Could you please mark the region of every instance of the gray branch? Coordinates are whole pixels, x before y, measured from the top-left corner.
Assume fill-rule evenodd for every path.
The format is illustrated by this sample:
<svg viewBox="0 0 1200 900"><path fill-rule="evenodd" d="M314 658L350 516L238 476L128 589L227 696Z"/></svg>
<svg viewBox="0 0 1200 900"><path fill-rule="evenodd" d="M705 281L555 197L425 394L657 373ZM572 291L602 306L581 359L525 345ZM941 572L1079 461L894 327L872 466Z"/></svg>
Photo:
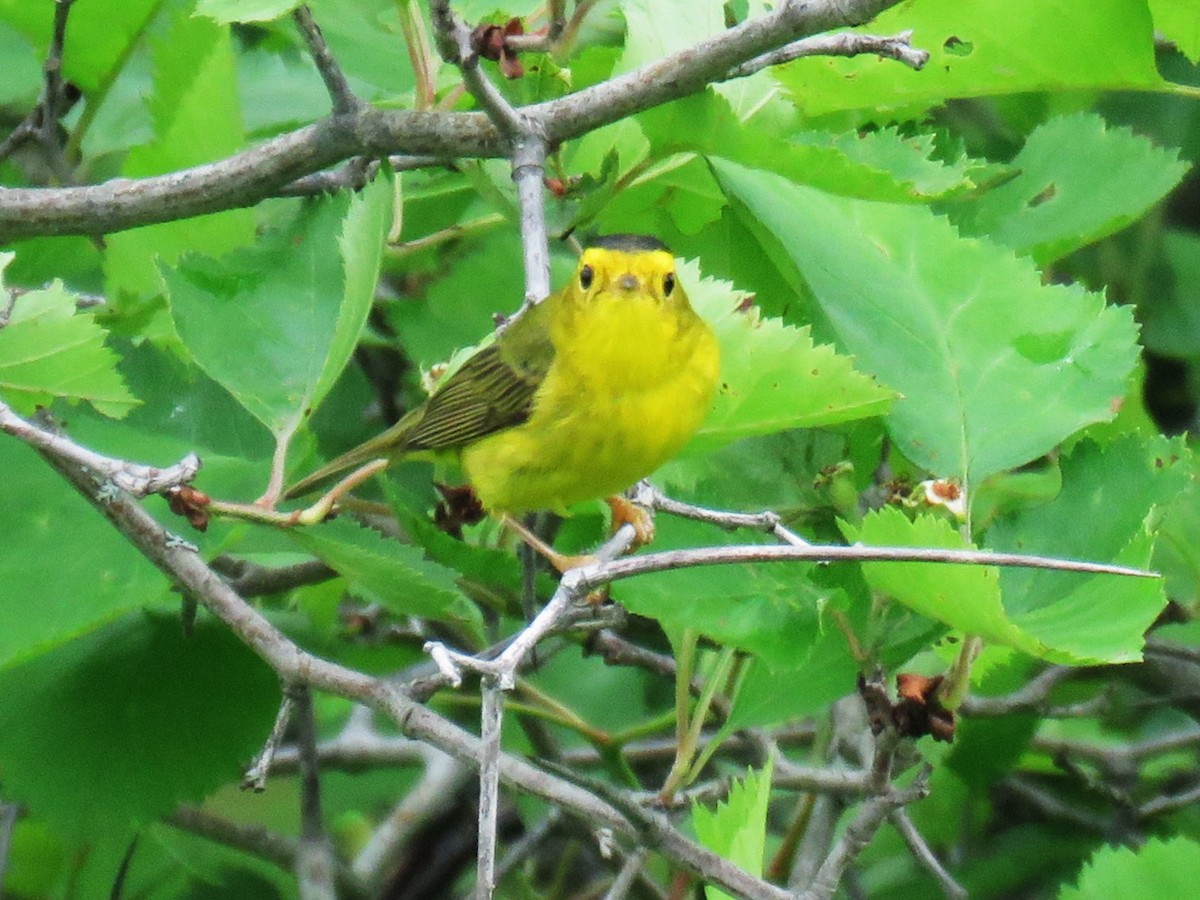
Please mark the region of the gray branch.
<svg viewBox="0 0 1200 900"><path fill-rule="evenodd" d="M509 156L509 142L487 113L395 110L361 107L280 136L221 161L144 179L116 179L97 185L55 188L0 188L0 243L39 235L98 234L253 205L284 190L288 184L356 156L381 158L395 154L452 158L492 158ZM527 133L540 134L551 147L652 107L692 94L714 82L726 79L733 68L800 39L838 27L866 22L899 0L791 0L766 15L749 20L695 46L608 81L558 99L517 109Z"/></svg>

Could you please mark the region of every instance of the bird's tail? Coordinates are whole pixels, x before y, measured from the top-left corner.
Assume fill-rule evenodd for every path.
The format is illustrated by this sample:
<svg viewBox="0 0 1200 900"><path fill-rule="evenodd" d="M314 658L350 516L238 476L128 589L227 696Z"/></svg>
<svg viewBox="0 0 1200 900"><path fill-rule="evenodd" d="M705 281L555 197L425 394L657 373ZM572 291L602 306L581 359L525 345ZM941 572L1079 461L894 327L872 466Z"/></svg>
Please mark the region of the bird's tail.
<svg viewBox="0 0 1200 900"><path fill-rule="evenodd" d="M386 431L336 458L288 487L283 494L283 499L293 499L308 494L332 481L338 475L376 459L385 459L391 462L404 455L407 448L406 436L421 409L411 412Z"/></svg>

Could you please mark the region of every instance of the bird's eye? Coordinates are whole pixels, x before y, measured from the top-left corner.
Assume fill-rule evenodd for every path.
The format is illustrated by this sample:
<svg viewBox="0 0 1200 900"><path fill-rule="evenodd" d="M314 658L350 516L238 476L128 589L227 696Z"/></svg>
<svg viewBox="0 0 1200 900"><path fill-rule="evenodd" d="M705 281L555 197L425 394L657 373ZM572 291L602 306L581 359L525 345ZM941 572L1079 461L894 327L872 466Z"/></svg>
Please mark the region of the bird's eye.
<svg viewBox="0 0 1200 900"><path fill-rule="evenodd" d="M580 269L579 276L579 284L583 290L589 289L593 281L594 272L591 266L585 265Z"/></svg>
<svg viewBox="0 0 1200 900"><path fill-rule="evenodd" d="M664 295L669 296L671 295L675 286L675 277L674 273L668 273L664 276L663 285Z"/></svg>

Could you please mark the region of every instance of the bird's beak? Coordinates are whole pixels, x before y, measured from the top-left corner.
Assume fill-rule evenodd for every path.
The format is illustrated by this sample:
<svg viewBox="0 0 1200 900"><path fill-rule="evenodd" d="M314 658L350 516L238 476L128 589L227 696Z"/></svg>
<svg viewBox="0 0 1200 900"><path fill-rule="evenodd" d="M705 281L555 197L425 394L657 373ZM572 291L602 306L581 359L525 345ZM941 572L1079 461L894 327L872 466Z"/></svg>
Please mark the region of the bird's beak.
<svg viewBox="0 0 1200 900"><path fill-rule="evenodd" d="M618 287L622 290L631 292L635 290L639 287L639 280L635 274L627 272L620 276L617 280Z"/></svg>

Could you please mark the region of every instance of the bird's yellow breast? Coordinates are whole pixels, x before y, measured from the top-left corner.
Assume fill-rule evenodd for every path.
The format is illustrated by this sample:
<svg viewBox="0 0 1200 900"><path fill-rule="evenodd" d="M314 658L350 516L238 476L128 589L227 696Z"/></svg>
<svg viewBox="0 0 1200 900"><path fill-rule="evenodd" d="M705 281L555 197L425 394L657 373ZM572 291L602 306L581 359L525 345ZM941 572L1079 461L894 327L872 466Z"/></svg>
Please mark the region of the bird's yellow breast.
<svg viewBox="0 0 1200 900"><path fill-rule="evenodd" d="M515 513L538 509L561 510L580 501L618 493L655 470L683 447L707 414L718 374L719 358L716 341L706 323L693 312L682 294L671 304L645 288L644 280L654 276L651 272L636 289L612 289L582 303L568 291L547 301L559 304L551 313L552 338L556 347L555 359L537 392L528 422L479 441L463 450L463 465L482 503L489 511Z"/></svg>

